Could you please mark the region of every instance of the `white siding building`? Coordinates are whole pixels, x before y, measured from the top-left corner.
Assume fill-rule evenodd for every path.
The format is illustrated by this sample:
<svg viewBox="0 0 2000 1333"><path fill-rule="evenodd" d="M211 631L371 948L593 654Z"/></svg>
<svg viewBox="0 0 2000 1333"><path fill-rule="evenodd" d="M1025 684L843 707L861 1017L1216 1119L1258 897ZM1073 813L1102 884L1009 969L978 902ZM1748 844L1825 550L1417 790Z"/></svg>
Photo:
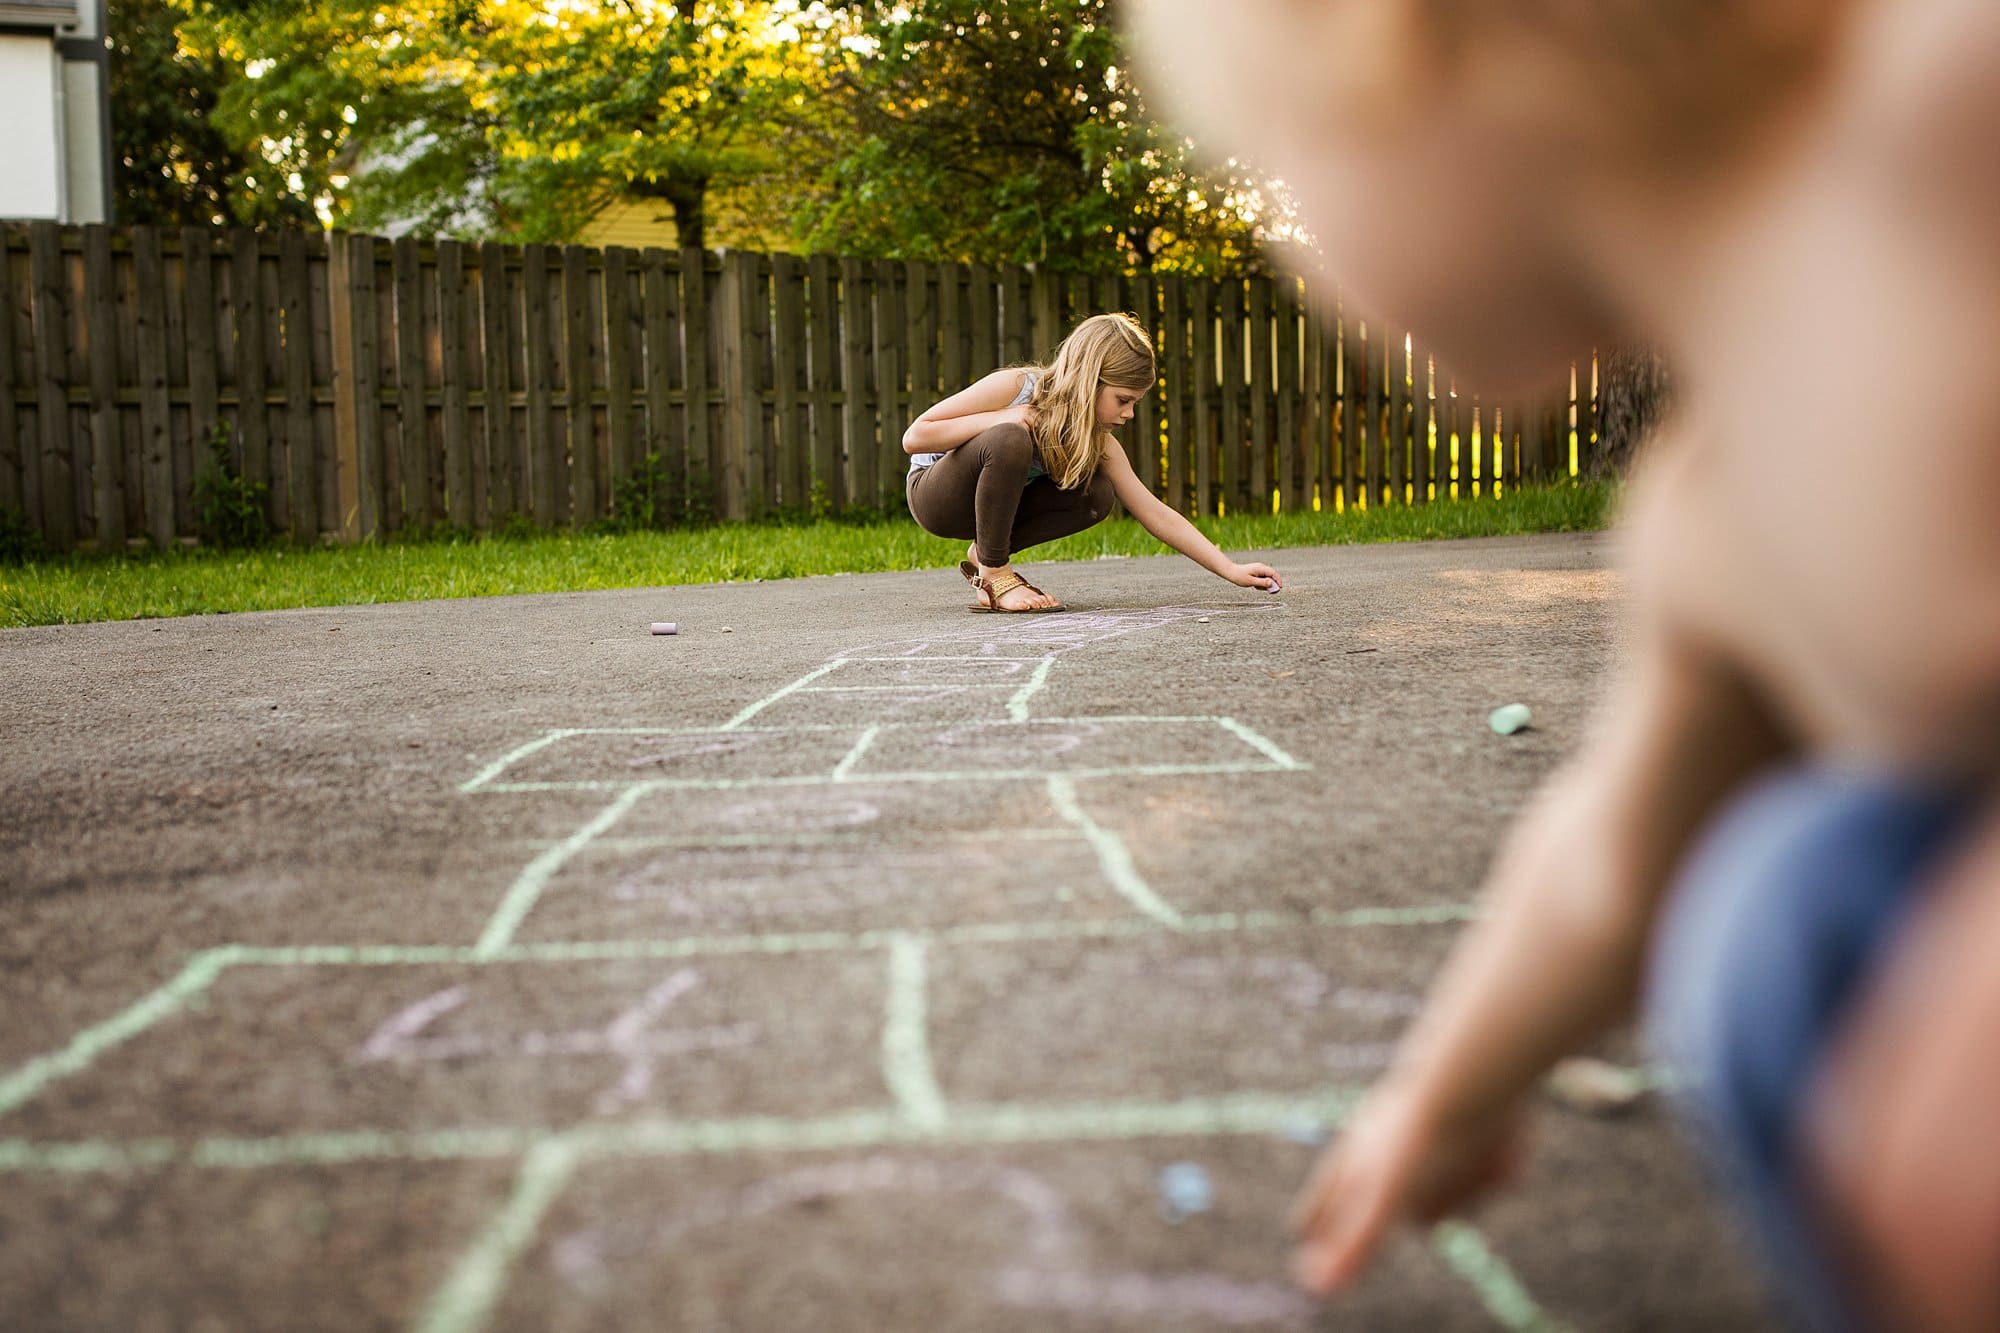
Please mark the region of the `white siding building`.
<svg viewBox="0 0 2000 1333"><path fill-rule="evenodd" d="M46 219L69 223L109 221L110 163L103 0L0 0L0 219Z"/></svg>

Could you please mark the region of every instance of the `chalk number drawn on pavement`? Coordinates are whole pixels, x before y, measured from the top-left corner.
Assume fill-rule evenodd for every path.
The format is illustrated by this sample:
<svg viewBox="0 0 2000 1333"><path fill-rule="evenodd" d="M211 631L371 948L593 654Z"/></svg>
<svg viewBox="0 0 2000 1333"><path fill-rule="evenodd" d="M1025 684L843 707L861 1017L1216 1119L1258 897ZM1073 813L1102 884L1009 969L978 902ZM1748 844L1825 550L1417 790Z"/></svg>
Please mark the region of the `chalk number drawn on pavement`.
<svg viewBox="0 0 2000 1333"><path fill-rule="evenodd" d="M1147 880L1125 839L1091 812L1094 783L1303 772L1308 766L1235 717L1175 715L1045 716L1035 706L1058 666L1109 640L1195 619L1267 612L1169 607L1069 614L862 646L836 656L709 727L555 729L527 740L462 783L468 797L523 801L548 792L600 794L604 803L565 836L543 843L501 893L475 939L456 946L221 947L197 953L175 979L58 1049L0 1077L0 1173L134 1171L171 1164L234 1169L406 1159L515 1161L513 1189L440 1281L411 1326L429 1333L486 1328L553 1206L592 1163L741 1153L850 1152L864 1155L767 1177L638 1231L573 1231L550 1242L552 1273L576 1285L602 1279L608 1248L669 1247L681 1236L762 1215L805 1196L961 1193L1027 1217L1024 1247L984 1280L996 1306L1090 1314L1106 1327L1145 1327L1171 1309L1219 1325L1297 1326L1310 1312L1282 1286L1198 1271L1162 1276L1093 1266L1072 1236L1069 1205L1056 1185L1026 1169L973 1164L958 1172L892 1151L1280 1134L1341 1121L1414 997L1350 984L1293 959L1180 958L1167 979L1267 987L1275 1005L1330 1006L1388 1027L1324 1050L1323 1072L1344 1078L1305 1092L1223 1088L1179 1096L1021 1100L952 1096L932 1051L933 967L944 952L1140 943L1165 936L1276 939L1306 931L1464 921L1465 907L1297 912L1186 913ZM343 1122L277 1134L189 1136L178 1122L153 1135L59 1140L5 1137L7 1114L86 1074L165 1021L210 1022L228 997L222 978L296 968L303 984L347 975L345 1046L324 1060L353 1078L551 1062L608 1071L561 1123L448 1123L417 1127ZM828 1010L867 1014L867 1046L831 1052L872 1070L861 1092L827 1091L827 1105L671 1109L718 1062L821 1061L844 1037L795 1012L743 1002L742 967L807 969ZM1557 1328L1474 1227L1452 1223L1434 1232L1432 1249L1498 1327ZM575 989L557 1024L523 1000L522 969L556 969ZM973 799L1014 812L1003 828L956 810Z"/></svg>

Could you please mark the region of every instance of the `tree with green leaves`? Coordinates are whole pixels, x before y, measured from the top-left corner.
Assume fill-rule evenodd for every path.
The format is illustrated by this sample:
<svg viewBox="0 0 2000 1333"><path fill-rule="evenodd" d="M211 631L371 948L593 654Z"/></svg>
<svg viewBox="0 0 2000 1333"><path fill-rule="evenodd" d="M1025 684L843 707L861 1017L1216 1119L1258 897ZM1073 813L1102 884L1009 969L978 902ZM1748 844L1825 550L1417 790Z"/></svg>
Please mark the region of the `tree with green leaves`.
<svg viewBox="0 0 2000 1333"><path fill-rule="evenodd" d="M1269 189L1248 172L1200 170L1186 142L1152 120L1131 80L1110 0L839 0L827 6L842 22L821 48L829 69L830 100L790 126L802 157L817 165L818 181L802 212L801 239L808 247L887 256L1050 263L1084 269L1155 268L1244 271L1262 266L1259 209L1274 211Z"/></svg>
<svg viewBox="0 0 2000 1333"><path fill-rule="evenodd" d="M184 5L171 0L110 0L106 19L109 42L108 86L113 155L114 217L123 224L208 225L315 221L309 202L269 172L218 126L212 115L223 89L243 74L217 51L183 41L182 25L191 17Z"/></svg>
<svg viewBox="0 0 2000 1333"><path fill-rule="evenodd" d="M118 0L150 18L126 27L188 72L148 83L184 93L183 121L133 112L131 143L158 145L159 165L133 154L137 174L183 187L191 218L319 217L356 228L547 241L574 240L611 201L651 198L671 212L683 245L792 246L881 256L1048 262L1065 268L1236 271L1261 267L1269 193L1250 172L1196 167L1184 141L1149 118L1127 72L1110 0L835 0L806 6L791 0L417 0Z"/></svg>
<svg viewBox="0 0 2000 1333"><path fill-rule="evenodd" d="M706 244L711 196L754 179L770 164L770 113L799 73L793 52L772 32L768 3L663 4L640 0L553 5L537 0L407 0L390 6L351 0L207 0L206 12L217 45L242 64L247 76L225 89L218 112L223 121L349 225L540 240L570 240L611 199L634 196L661 200L671 209L683 245Z"/></svg>

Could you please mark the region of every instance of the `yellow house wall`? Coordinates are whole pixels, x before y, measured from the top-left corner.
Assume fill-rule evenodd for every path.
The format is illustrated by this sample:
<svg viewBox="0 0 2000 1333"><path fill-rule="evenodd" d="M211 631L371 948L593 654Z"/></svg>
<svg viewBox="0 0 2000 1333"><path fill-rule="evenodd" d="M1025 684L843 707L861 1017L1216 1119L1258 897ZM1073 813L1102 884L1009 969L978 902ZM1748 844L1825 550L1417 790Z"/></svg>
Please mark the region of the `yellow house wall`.
<svg viewBox="0 0 2000 1333"><path fill-rule="evenodd" d="M650 246L672 249L677 247L677 230L672 220L670 207L663 201L639 199L619 199L606 206L584 230L579 239L585 245L642 248Z"/></svg>

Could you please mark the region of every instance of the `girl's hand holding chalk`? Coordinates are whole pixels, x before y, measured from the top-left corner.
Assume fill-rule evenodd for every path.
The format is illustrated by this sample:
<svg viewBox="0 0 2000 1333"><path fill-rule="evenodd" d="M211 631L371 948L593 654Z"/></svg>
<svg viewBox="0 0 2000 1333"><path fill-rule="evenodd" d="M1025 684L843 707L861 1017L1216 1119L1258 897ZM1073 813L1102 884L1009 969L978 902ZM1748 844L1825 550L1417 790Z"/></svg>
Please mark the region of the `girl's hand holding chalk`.
<svg viewBox="0 0 2000 1333"><path fill-rule="evenodd" d="M1265 563L1253 563L1233 565L1223 576L1239 586L1260 590L1275 594L1281 590L1282 584L1277 572Z"/></svg>

